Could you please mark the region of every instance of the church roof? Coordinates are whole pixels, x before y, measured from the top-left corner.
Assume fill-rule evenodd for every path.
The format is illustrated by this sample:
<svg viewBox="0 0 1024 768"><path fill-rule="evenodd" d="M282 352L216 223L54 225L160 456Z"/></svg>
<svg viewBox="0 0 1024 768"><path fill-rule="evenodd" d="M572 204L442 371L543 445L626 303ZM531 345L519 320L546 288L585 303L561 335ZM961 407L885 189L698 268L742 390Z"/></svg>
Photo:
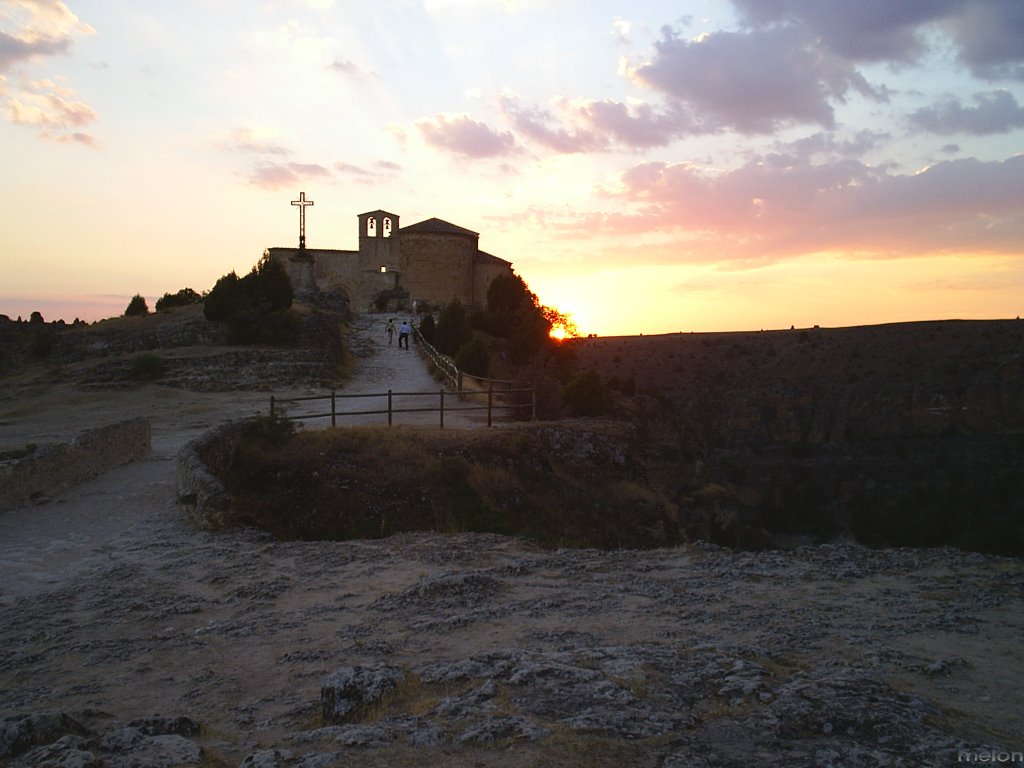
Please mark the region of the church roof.
<svg viewBox="0 0 1024 768"><path fill-rule="evenodd" d="M476 257L476 261L479 263L493 263L510 264L512 263L488 253L478 250Z"/></svg>
<svg viewBox="0 0 1024 768"><path fill-rule="evenodd" d="M454 234L479 238L479 233L469 230L436 218L431 218L421 222L400 228L399 232L450 234Z"/></svg>

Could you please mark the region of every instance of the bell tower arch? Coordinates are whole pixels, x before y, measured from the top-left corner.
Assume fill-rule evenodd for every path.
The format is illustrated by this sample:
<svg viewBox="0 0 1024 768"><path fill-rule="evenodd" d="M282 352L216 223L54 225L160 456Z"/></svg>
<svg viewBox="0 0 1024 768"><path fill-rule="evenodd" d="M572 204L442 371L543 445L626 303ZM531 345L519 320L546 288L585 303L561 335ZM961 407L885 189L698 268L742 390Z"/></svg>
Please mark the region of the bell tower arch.
<svg viewBox="0 0 1024 768"><path fill-rule="evenodd" d="M360 262L362 269L376 271L397 271L399 267L399 215L381 210L358 214Z"/></svg>

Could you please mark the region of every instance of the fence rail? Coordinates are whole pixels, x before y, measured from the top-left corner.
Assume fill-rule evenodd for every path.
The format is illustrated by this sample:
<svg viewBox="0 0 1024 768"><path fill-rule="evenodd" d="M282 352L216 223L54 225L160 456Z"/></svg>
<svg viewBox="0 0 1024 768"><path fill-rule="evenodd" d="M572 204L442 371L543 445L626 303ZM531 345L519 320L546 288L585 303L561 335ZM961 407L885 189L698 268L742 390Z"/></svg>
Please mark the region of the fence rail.
<svg viewBox="0 0 1024 768"><path fill-rule="evenodd" d="M463 374L450 358L442 354L423 338L417 326L412 330L418 347L454 391L440 389L435 392L395 392L389 388L385 393L339 394L333 389L329 395L322 395L282 398L271 396L270 414L275 416L280 405L309 401L330 401L330 412L283 416L290 420L310 420L330 417L332 427L336 427L338 417L387 414L387 424L392 426L395 413L438 412L439 426L443 429L445 413L469 411L487 411L487 427L493 426L494 411L504 411L517 414L529 409L528 420L536 420L536 394L533 387L519 387L512 381L477 377ZM338 411L337 399L379 398L387 397L387 408L355 411ZM395 407L394 398L437 397L437 405L425 407ZM486 402L479 405L446 405L445 397L461 402Z"/></svg>
<svg viewBox="0 0 1024 768"><path fill-rule="evenodd" d="M387 425L392 426L395 414L425 412L436 412L439 416L439 427L445 428L445 413L472 411L486 411L487 427L493 426L494 413L499 410L515 414L529 409L528 419L535 419L536 403L534 388L528 387L496 390L492 387L480 393L487 396L485 403L476 405L452 404L465 402L462 393L448 391L441 389L431 392L396 392L390 389L381 393L340 394L333 390L327 395L306 396L286 398L271 396L270 415L280 415L289 420L306 420L330 418L332 427L336 427L339 418L369 415L387 415ZM386 407L361 410L338 410L338 400L386 397ZM330 401L330 411L289 415L281 409L282 405L304 402L317 402ZM427 397L436 398L436 405L413 407L399 407L395 402L396 398ZM502 402L506 395L523 394L522 402Z"/></svg>

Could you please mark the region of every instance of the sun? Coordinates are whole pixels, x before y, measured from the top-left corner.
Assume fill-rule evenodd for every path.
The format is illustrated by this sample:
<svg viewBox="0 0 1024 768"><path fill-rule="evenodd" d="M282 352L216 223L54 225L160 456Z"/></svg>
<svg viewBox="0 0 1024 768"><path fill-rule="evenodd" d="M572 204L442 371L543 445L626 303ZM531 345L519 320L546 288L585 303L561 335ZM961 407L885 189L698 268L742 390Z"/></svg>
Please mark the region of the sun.
<svg viewBox="0 0 1024 768"><path fill-rule="evenodd" d="M559 325L555 325L550 329L549 336L554 340L561 341L569 337L569 332L565 326Z"/></svg>

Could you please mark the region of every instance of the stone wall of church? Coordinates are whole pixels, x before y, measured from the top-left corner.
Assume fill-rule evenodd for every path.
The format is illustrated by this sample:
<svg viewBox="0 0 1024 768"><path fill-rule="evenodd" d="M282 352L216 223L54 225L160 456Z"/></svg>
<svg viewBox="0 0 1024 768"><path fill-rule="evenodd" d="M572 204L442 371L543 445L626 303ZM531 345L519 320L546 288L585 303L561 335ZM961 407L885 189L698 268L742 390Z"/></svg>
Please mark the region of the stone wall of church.
<svg viewBox="0 0 1024 768"><path fill-rule="evenodd" d="M321 291L340 291L346 294L351 302L355 297L352 292L358 292L360 285L359 254L355 251L314 251L315 264L314 273L317 285Z"/></svg>
<svg viewBox="0 0 1024 768"><path fill-rule="evenodd" d="M427 233L403 233L401 249L401 285L410 291L410 300L428 302L434 305L448 303L457 297L462 303L470 305L478 303L474 278L474 264L478 250L476 238L457 234Z"/></svg>

